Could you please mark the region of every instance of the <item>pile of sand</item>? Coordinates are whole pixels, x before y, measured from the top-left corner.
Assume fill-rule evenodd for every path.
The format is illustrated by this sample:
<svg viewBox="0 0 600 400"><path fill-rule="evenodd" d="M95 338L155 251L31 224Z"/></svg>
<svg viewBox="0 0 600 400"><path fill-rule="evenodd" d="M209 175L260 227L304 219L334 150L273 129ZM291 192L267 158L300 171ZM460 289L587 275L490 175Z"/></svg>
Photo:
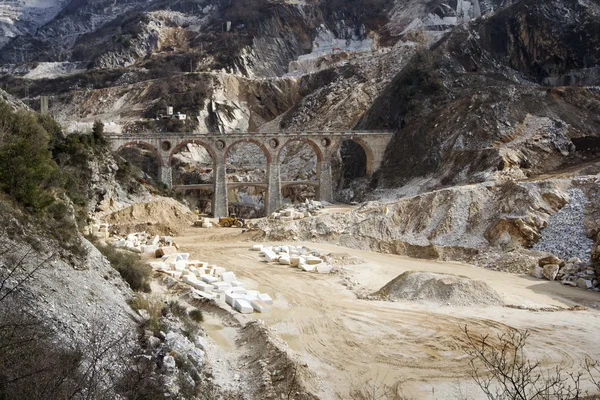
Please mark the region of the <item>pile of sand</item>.
<svg viewBox="0 0 600 400"><path fill-rule="evenodd" d="M124 234L145 231L151 234L168 235L178 234L192 225L196 218L195 214L191 210L172 198L160 198L162 199L144 203L137 203L119 211L112 213L106 217L106 222L110 224L110 232L116 231L119 234Z"/></svg>
<svg viewBox="0 0 600 400"><path fill-rule="evenodd" d="M484 282L470 279L466 277L447 274L411 271L407 271L391 281L374 294L378 298L390 300L407 300L442 305L462 306L477 305L502 305L502 300L498 293Z"/></svg>

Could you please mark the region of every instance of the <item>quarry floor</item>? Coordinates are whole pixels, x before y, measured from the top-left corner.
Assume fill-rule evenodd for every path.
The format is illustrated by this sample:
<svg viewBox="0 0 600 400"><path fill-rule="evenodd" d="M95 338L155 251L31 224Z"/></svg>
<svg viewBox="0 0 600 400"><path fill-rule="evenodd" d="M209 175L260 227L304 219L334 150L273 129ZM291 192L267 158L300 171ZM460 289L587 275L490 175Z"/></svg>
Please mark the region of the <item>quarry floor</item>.
<svg viewBox="0 0 600 400"><path fill-rule="evenodd" d="M579 370L586 357L600 361L600 349L597 345L597 333L600 329L600 294L528 277L488 270L460 263L431 261L350 249L321 243L298 243L326 253L344 253L359 257L365 263L345 266L345 273L362 288L375 291L403 272L409 270L451 273L485 281L502 296L505 304L518 307L494 306L475 306L455 307L413 303L361 300L343 284L339 274L323 275L303 272L292 267L262 263L256 252L249 251L253 233L230 228L191 228L175 239L183 251L191 253L191 257L224 267L234 272L247 288L269 293L275 301L272 313L241 316L250 319L261 319L288 345L290 354L297 358L308 376L307 387L322 399L347 399L351 390L383 382L401 387L404 394L416 399L453 399L459 390L477 400L483 396L468 377L467 358L463 349L464 335L461 329L466 326L472 333L484 335L502 334L512 328L529 330L531 334L527 347L528 355L549 367L560 366L568 370ZM235 331L220 324L218 318L209 316L204 326L210 336L225 353L241 351L235 341ZM566 310L574 305L583 305L588 309Z"/></svg>

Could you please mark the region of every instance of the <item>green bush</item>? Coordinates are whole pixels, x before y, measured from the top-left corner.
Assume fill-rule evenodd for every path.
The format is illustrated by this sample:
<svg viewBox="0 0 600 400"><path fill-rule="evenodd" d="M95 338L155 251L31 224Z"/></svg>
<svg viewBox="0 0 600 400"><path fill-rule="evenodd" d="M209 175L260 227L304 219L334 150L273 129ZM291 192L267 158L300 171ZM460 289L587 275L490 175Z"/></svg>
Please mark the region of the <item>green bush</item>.
<svg viewBox="0 0 600 400"><path fill-rule="evenodd" d="M116 249L115 247L108 245L104 246L98 244L97 247L100 251L110 262L113 268L119 272L122 277L130 286L134 291L151 292L150 283L152 276L152 268L141 260L137 255Z"/></svg>
<svg viewBox="0 0 600 400"><path fill-rule="evenodd" d="M189 311L189 315L192 320L199 323L202 322L203 322L204 319L202 311L198 309L193 309Z"/></svg>
<svg viewBox="0 0 600 400"><path fill-rule="evenodd" d="M16 202L26 208L36 211L41 211L47 208L53 201L52 189L58 180L58 167L52 158L52 154L49 150L51 135L44 127L44 123L40 123L35 114L24 111L14 112L5 102L0 102L0 188Z"/></svg>
<svg viewBox="0 0 600 400"><path fill-rule="evenodd" d="M150 330L155 334L157 334L161 331L166 331L168 328L162 318L165 307L164 303L158 297L150 297L139 294L129 301L130 307L135 311L143 310L148 311L149 319L144 322L142 328Z"/></svg>

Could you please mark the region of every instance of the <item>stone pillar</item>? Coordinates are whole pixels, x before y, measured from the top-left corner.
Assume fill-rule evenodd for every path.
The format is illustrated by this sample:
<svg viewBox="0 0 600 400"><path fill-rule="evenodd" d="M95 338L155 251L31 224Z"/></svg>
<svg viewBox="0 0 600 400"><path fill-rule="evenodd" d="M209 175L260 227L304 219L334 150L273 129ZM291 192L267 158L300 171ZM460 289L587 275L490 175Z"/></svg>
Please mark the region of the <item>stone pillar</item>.
<svg viewBox="0 0 600 400"><path fill-rule="evenodd" d="M228 198L226 176L226 166L224 162L218 162L217 160L216 166L213 171L214 185L212 205L213 217L218 218L228 216Z"/></svg>
<svg viewBox="0 0 600 400"><path fill-rule="evenodd" d="M160 167L160 172L159 170L160 175L160 179L162 183L163 183L168 186L167 187L171 188L173 186L172 173L172 169L170 166L164 165Z"/></svg>
<svg viewBox="0 0 600 400"><path fill-rule="evenodd" d="M333 203L333 185L332 178L331 163L329 159L325 159L317 163L317 175L318 173L319 186L316 194L317 200Z"/></svg>
<svg viewBox="0 0 600 400"><path fill-rule="evenodd" d="M267 177L268 185L267 194L265 202L265 206L266 214L268 215L274 212L281 204L281 189L280 168L280 164L271 162L267 166Z"/></svg>

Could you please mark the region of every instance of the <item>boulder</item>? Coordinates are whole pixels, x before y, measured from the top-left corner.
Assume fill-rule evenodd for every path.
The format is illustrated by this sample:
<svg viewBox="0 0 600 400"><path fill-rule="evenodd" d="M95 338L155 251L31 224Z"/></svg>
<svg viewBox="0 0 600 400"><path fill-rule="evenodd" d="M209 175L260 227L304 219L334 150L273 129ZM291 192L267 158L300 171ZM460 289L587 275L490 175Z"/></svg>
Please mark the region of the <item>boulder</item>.
<svg viewBox="0 0 600 400"><path fill-rule="evenodd" d="M273 301L269 294L265 293L261 293L258 295L258 299L266 303L267 304L272 305L273 303Z"/></svg>
<svg viewBox="0 0 600 400"><path fill-rule="evenodd" d="M222 282L223 281L224 282L232 283L230 282L236 281L236 277L234 273L235 272L224 272L220 274Z"/></svg>
<svg viewBox="0 0 600 400"><path fill-rule="evenodd" d="M154 336L150 336L148 339L148 347L152 349L158 348L161 344L162 343L160 339Z"/></svg>
<svg viewBox="0 0 600 400"><path fill-rule="evenodd" d="M300 256L296 255L291 255L289 261L290 259L290 265L293 267L298 267L300 263Z"/></svg>
<svg viewBox="0 0 600 400"><path fill-rule="evenodd" d="M234 307L234 300L240 299L244 299L244 294L238 293L226 293L225 296L225 302L232 307Z"/></svg>
<svg viewBox="0 0 600 400"><path fill-rule="evenodd" d="M290 256L286 253L284 253L284 254L280 256L278 262L282 265L290 265Z"/></svg>
<svg viewBox="0 0 600 400"><path fill-rule="evenodd" d="M593 287L592 281L581 278L578 278L576 282L577 287L584 289L589 289Z"/></svg>
<svg viewBox="0 0 600 400"><path fill-rule="evenodd" d="M540 279L544 278L543 269L543 268L538 265L534 265L530 270L530 275L536 278Z"/></svg>
<svg viewBox="0 0 600 400"><path fill-rule="evenodd" d="M315 269L315 265L313 263L313 265L301 263L300 265L299 263L299 268L304 271L309 272L313 271Z"/></svg>
<svg viewBox="0 0 600 400"><path fill-rule="evenodd" d="M567 263L565 266L560 269L560 273L564 275L574 274L578 272L579 269L572 264Z"/></svg>
<svg viewBox="0 0 600 400"><path fill-rule="evenodd" d="M253 313L253 308L249 302L245 300L241 299L236 299L234 304L234 308L238 311L243 314L248 314Z"/></svg>
<svg viewBox="0 0 600 400"><path fill-rule="evenodd" d="M254 309L255 310L260 313L266 313L271 312L272 309L270 305L261 300L252 300L250 303L251 305Z"/></svg>
<svg viewBox="0 0 600 400"><path fill-rule="evenodd" d="M168 372L172 372L176 371L177 367L176 366L176 362L173 356L169 355L168 355L163 358L163 370L167 371Z"/></svg>
<svg viewBox="0 0 600 400"><path fill-rule="evenodd" d="M263 250L264 257L267 262L271 262L277 260L279 257L275 252L271 251L267 251Z"/></svg>
<svg viewBox="0 0 600 400"><path fill-rule="evenodd" d="M199 277L205 282L211 284L213 284L219 280L215 277L207 274L203 274Z"/></svg>
<svg viewBox="0 0 600 400"><path fill-rule="evenodd" d="M213 285L214 291L217 292L223 292L227 290L232 288L232 287L229 283L225 282L214 282Z"/></svg>
<svg viewBox="0 0 600 400"><path fill-rule="evenodd" d="M252 252L253 251L262 251L263 247L263 245L257 244L256 244L251 247Z"/></svg>
<svg viewBox="0 0 600 400"><path fill-rule="evenodd" d="M306 258L306 264L311 265L316 265L321 263L322 262L321 258L313 256L309 256L307 257Z"/></svg>
<svg viewBox="0 0 600 400"><path fill-rule="evenodd" d="M560 265L562 261L561 259L553 255L550 255L550 256L542 258L538 260L538 264L541 268L542 267L549 264L553 264Z"/></svg>
<svg viewBox="0 0 600 400"><path fill-rule="evenodd" d="M169 255L177 253L177 249L175 247L171 246L166 246L168 247L163 247L156 249L155 254L155 255L157 258L162 257L166 255Z"/></svg>
<svg viewBox="0 0 600 400"><path fill-rule="evenodd" d="M543 276L550 281L554 281L559 271L559 265L555 264L545 264L543 267Z"/></svg>
<svg viewBox="0 0 600 400"><path fill-rule="evenodd" d="M247 290L245 294L245 298L249 301L254 299L258 299L260 294L261 293L257 290Z"/></svg>
<svg viewBox="0 0 600 400"><path fill-rule="evenodd" d="M332 270L332 266L325 263L320 263L322 264L318 264L316 267L318 273L330 273Z"/></svg>
<svg viewBox="0 0 600 400"><path fill-rule="evenodd" d="M146 243L147 245L151 245L155 246L159 244L160 239L159 235L155 235L152 239L149 239Z"/></svg>
<svg viewBox="0 0 600 400"><path fill-rule="evenodd" d="M203 298L211 300L215 298L217 296L214 294L205 292L205 291L198 290L194 290L194 293L199 296Z"/></svg>

